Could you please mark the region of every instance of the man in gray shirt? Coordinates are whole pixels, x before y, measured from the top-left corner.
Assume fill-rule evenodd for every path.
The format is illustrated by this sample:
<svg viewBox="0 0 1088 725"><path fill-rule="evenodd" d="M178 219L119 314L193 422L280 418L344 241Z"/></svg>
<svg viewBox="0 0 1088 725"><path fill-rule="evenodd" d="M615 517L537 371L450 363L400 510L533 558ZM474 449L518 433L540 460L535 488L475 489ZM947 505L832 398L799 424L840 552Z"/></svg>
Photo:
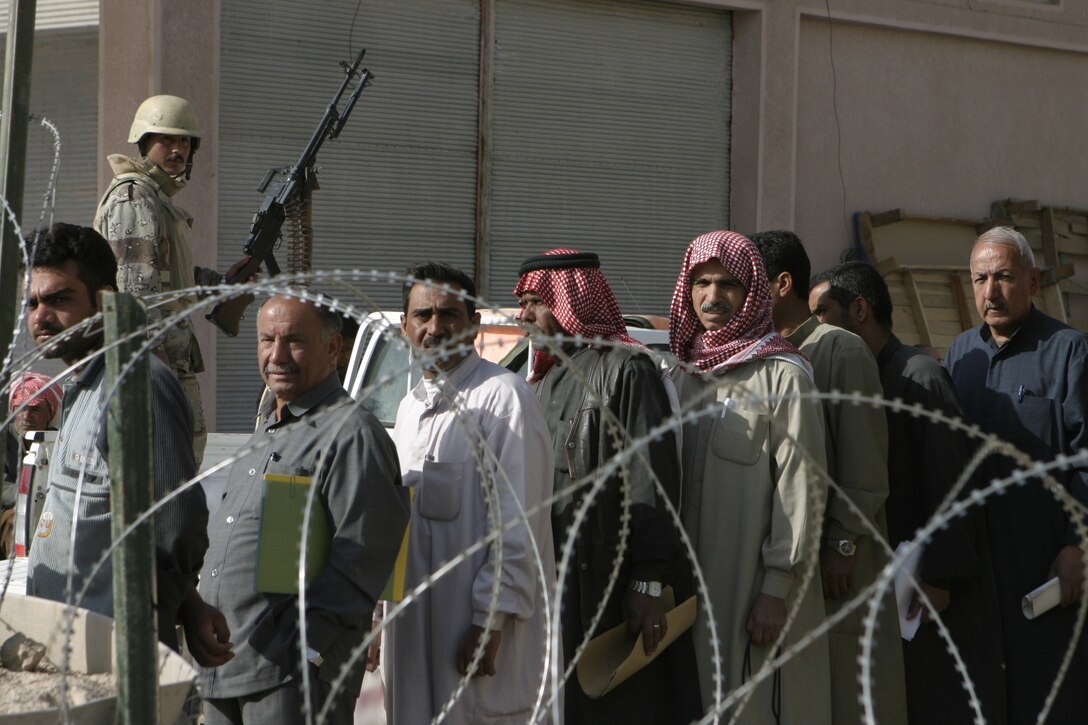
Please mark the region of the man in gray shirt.
<svg viewBox="0 0 1088 725"><path fill-rule="evenodd" d="M67 332L98 312L98 292L115 290L116 263L107 241L90 228L58 223L36 235L33 241L27 320L29 330L45 358L59 358L69 366L76 365L74 382L64 397L64 416L50 466L49 487L40 522L31 543L28 572L28 594L72 604L109 616L113 610L112 572L109 559L93 578L88 576L111 542L111 513L105 411L109 401L105 380L101 325L78 332ZM176 622L194 586L207 544L207 510L202 489L194 485L162 507L154 517L158 631L160 641L177 649ZM163 363L152 356L151 443L154 458L156 499L167 496L195 474L196 466L190 445L194 420L178 380ZM213 665L216 661L204 657L206 643L202 634L186 632L198 661Z"/></svg>
<svg viewBox="0 0 1088 725"><path fill-rule="evenodd" d="M220 608L226 622L204 617L198 629L212 628L233 640L233 659L216 669L204 668L200 676L207 725L230 723L302 723L307 680L309 708L314 715L327 706L327 723L350 723L366 662L365 652L359 657L335 693L331 686L369 630L375 603L391 573L409 515L395 487L401 484L395 446L374 415L351 400L341 386L335 368L341 343L339 315L293 297L277 296L264 303L257 319L258 359L263 378L270 391L259 412L258 427L231 468L224 498L209 526L210 545L201 575L200 592L209 605ZM264 481L276 475L294 477L305 497L315 485L310 524L323 520L328 526L328 563L306 576L304 636L299 615L299 595L268 586L255 575L260 562ZM294 561L279 561L281 567L297 566L299 531L283 531L276 536L290 539Z"/></svg>

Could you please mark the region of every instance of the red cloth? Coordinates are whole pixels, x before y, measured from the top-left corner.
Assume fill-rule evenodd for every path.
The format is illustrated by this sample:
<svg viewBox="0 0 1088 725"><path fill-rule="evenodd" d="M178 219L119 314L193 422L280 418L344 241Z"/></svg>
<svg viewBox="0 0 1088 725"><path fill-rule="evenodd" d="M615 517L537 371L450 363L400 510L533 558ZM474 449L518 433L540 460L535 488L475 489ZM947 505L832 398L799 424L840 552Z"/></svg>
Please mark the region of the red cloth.
<svg viewBox="0 0 1088 725"><path fill-rule="evenodd" d="M56 384L49 386L51 378L41 374L30 372L26 372L19 375L14 376L11 383L9 395L9 413L29 400L46 403L50 410L50 417L54 417L61 404L60 386Z"/></svg>
<svg viewBox="0 0 1088 725"><path fill-rule="evenodd" d="M629 336L617 301L605 277L597 267L581 266L569 268L536 269L522 274L513 294L518 297L527 292L533 292L546 304L567 335L580 335L591 340L595 338L641 347L640 343ZM539 380L555 362L555 358L545 348L534 346L533 374L530 381ZM559 248L545 252L545 256L578 254L577 249Z"/></svg>
<svg viewBox="0 0 1088 725"><path fill-rule="evenodd" d="M804 359L799 350L774 330L769 285L761 256L756 246L743 235L730 231L714 231L696 238L688 247L675 288L670 310L670 348L680 361L694 365L700 371L724 371L750 360L778 355L796 355ZM714 331L705 330L691 301L691 272L694 267L715 258L746 287L747 294L743 304L722 328Z"/></svg>

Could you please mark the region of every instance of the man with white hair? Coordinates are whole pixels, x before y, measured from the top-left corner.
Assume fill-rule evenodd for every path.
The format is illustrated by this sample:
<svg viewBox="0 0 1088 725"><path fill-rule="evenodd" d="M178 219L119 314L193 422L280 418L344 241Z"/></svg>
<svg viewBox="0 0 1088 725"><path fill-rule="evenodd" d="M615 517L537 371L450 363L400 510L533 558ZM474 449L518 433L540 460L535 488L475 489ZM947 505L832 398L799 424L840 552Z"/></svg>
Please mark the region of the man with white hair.
<svg viewBox="0 0 1088 725"><path fill-rule="evenodd" d="M978 237L969 261L975 300L982 324L956 337L945 360L967 417L983 429L1011 443L1034 460L1046 462L1061 454L1072 454L1088 445L1088 390L1084 383L1088 337L1034 308L1031 297L1039 291L1040 277L1031 249L1021 234L1010 227L996 227ZM1072 643L1077 611L1073 605L1082 592L1084 540L1077 533L1074 520L1035 477L987 501L985 508L999 597L1004 640L1009 723L1034 723L1056 679L1061 661ZM1082 634L1049 714L1048 723L1081 722L1088 711L1088 637ZM1029 621L1021 611L1022 597L1054 577L1060 579L1061 607ZM1082 465L1051 473L1082 504L1088 504L1088 468ZM986 480L1008 476L1018 465L1006 456L992 456L985 463Z"/></svg>

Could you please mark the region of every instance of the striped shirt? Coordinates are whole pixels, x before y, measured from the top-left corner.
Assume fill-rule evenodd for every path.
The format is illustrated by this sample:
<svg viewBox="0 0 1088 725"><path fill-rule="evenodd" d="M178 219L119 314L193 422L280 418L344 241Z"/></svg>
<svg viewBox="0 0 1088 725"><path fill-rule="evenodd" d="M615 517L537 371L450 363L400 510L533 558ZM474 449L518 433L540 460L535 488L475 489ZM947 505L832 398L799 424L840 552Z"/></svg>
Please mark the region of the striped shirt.
<svg viewBox="0 0 1088 725"><path fill-rule="evenodd" d="M113 612L112 567L108 558L93 577L89 577L111 542L110 491L106 422L105 360L101 355L85 365L64 397L64 416L50 466L48 491L41 518L30 545L27 593L60 602L69 602L110 617ZM159 640L176 648L175 620L185 593L194 585L207 547L207 510L202 489L196 484L164 506L154 517ZM178 381L166 365L152 356L151 441L155 473L155 496L158 500L195 475L196 467L191 444L193 424L191 410ZM75 530L71 591L68 587L67 575L73 526ZM86 585L87 589L80 602L75 599Z"/></svg>

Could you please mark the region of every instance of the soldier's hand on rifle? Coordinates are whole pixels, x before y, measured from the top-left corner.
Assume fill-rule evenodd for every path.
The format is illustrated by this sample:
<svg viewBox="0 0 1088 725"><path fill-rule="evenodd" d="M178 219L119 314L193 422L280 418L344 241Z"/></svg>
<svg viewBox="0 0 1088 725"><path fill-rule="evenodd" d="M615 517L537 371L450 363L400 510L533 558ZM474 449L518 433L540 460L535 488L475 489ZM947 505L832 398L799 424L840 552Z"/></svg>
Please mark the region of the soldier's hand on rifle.
<svg viewBox="0 0 1088 725"><path fill-rule="evenodd" d="M219 285L222 281L222 276L214 269L207 268L198 266L194 266L193 270L194 280L197 286L205 287Z"/></svg>
<svg viewBox="0 0 1088 725"><path fill-rule="evenodd" d="M260 269L259 265L256 271L245 280L237 279L242 269L250 262L251 258L249 255L243 257L232 265L228 270L225 276L225 282L233 284L238 283L251 283L257 281L257 273Z"/></svg>

